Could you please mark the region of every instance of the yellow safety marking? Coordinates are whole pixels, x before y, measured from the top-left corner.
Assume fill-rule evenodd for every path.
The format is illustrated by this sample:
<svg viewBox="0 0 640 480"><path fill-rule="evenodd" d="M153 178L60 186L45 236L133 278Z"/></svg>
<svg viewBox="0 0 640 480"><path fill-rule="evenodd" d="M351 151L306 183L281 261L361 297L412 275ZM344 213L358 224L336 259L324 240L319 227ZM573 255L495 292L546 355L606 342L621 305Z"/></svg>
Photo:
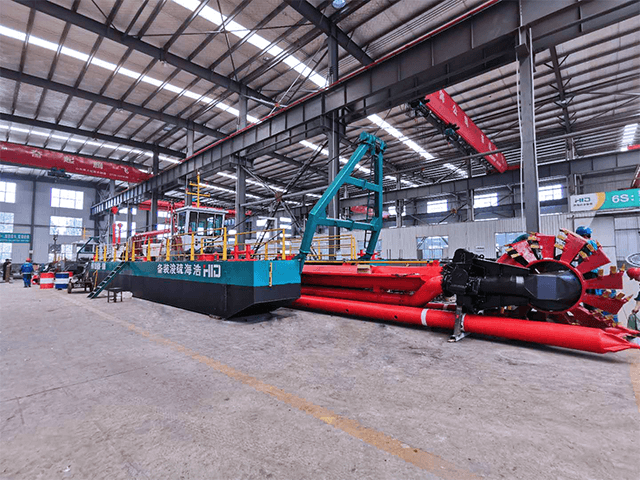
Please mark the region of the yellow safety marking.
<svg viewBox="0 0 640 480"><path fill-rule="evenodd" d="M633 389L639 413L640 413L640 352L637 350L630 350L629 353L632 357L630 364L630 376Z"/></svg>
<svg viewBox="0 0 640 480"><path fill-rule="evenodd" d="M64 299L77 306L82 307L111 322L117 323L131 331L157 344L166 346L177 352L181 353L221 373L250 387L259 392L270 396L313 417L377 448L398 457L403 460L446 480L463 480L480 479L481 477L469 471L455 465L434 454L410 446L390 436L376 430L364 426L352 419L340 415L326 408L316 405L309 401L258 379L173 341L143 329L127 321L106 313L98 309L71 299L65 295Z"/></svg>

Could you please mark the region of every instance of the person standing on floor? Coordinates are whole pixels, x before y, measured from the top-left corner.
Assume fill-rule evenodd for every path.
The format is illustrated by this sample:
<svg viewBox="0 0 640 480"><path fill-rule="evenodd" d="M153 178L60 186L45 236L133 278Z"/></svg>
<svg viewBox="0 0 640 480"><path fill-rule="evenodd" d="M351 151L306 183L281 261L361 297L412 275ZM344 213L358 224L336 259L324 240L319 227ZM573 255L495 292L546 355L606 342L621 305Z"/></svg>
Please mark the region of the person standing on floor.
<svg viewBox="0 0 640 480"><path fill-rule="evenodd" d="M11 259L9 258L8 257L2 265L2 280L5 282L9 283L11 280Z"/></svg>
<svg viewBox="0 0 640 480"><path fill-rule="evenodd" d="M30 258L27 258L25 262L22 266L20 270L23 276L24 288L31 287L31 279L34 269Z"/></svg>

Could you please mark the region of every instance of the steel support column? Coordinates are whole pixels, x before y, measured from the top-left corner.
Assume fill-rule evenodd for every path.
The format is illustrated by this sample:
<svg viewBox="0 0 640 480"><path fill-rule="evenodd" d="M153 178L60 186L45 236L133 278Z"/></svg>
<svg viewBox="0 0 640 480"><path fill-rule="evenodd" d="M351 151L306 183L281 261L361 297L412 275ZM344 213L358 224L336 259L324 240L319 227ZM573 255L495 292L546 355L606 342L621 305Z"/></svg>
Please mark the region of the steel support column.
<svg viewBox="0 0 640 480"><path fill-rule="evenodd" d="M331 184L335 179L340 168L339 156L340 154L340 141L338 112L335 111L330 114L330 129L328 133L328 149L329 153L328 176L328 183ZM339 59L338 44L336 36L336 26L331 23L331 31L328 37L327 42L329 55L330 75L329 84L336 82L339 78ZM328 206L327 214L329 218L339 218L340 209L339 200L339 195L335 195L331 200ZM340 228L335 226L329 226L329 236L334 237L340 235ZM335 254L335 246L330 243L330 255Z"/></svg>
<svg viewBox="0 0 640 480"><path fill-rule="evenodd" d="M113 226L115 222L115 214L110 210L108 215L107 236L107 243L115 243L115 239L113 235ZM112 198L115 194L115 180L109 180L109 194Z"/></svg>
<svg viewBox="0 0 640 480"><path fill-rule="evenodd" d="M35 223L36 194L37 182L35 178L32 182L32 197L31 201L30 232L31 238L30 236L29 254L32 259L34 247Z"/></svg>
<svg viewBox="0 0 640 480"><path fill-rule="evenodd" d="M396 215L396 228L401 228L403 225L403 216L402 216L404 209L404 202L401 198L395 201ZM399 191L402 187L401 180L401 176L398 174L396 181L396 187Z"/></svg>
<svg viewBox="0 0 640 480"><path fill-rule="evenodd" d="M246 172L240 163L236 167L236 184L235 207L235 228L237 233L247 231L245 223L245 209L244 205L246 202ZM239 99L239 113L238 124L239 130L244 129L247 125L248 100L246 95L241 95Z"/></svg>
<svg viewBox="0 0 640 480"><path fill-rule="evenodd" d="M149 225L149 230L154 230L157 228L158 218L158 203L159 193L157 189L152 191ZM159 172L159 156L156 150L153 156L153 170L152 172L154 176L157 176Z"/></svg>
<svg viewBox="0 0 640 480"><path fill-rule="evenodd" d="M133 216L132 211L133 206L131 204L127 204L127 209L126 228L127 236L131 236L133 234L132 229L132 220Z"/></svg>
<svg viewBox="0 0 640 480"><path fill-rule="evenodd" d="M520 102L520 118L522 150L522 173L524 193L524 213L527 232L540 232L540 210L538 194L538 170L536 153L535 110L534 76L533 71L534 62L533 58L534 54L529 30L522 30L520 37L521 42L518 51Z"/></svg>
<svg viewBox="0 0 640 480"><path fill-rule="evenodd" d="M187 139L186 152L187 158L192 156L194 153L194 133L193 129L189 128L187 130ZM192 196L190 193L190 188L189 184L191 180L187 177L185 181L185 188L184 205L188 206L192 205Z"/></svg>

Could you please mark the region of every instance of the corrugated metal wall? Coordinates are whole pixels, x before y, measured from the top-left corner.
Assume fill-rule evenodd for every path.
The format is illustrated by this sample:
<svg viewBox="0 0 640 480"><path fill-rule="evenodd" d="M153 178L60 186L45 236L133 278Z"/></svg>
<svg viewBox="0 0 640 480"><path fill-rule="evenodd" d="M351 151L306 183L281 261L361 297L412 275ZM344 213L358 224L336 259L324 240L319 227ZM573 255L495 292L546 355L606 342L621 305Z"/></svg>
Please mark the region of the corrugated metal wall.
<svg viewBox="0 0 640 480"><path fill-rule="evenodd" d="M417 237L444 236L448 237L449 247L447 254L450 258L457 248L464 248L491 258L496 256L496 233L523 232L521 218L510 218L506 219L408 227L383 229L381 233L383 258L413 259L417 258ZM593 238L599 241L610 258L622 262L627 255L640 251L640 216L638 211L603 213L596 215L592 213L581 214L567 213L541 216L541 233L557 235L562 227L573 231L580 225L590 226L594 232ZM362 232L355 232L356 238L362 240Z"/></svg>

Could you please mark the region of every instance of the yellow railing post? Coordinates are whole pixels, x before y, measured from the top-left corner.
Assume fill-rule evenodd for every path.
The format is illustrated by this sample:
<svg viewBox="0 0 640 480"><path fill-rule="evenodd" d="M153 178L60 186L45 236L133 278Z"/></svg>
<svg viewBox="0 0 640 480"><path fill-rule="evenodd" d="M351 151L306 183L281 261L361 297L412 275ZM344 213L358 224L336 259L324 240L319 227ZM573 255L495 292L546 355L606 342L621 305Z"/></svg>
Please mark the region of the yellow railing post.
<svg viewBox="0 0 640 480"><path fill-rule="evenodd" d="M355 236L351 235L350 244L351 242L351 260L355 260L356 252Z"/></svg>
<svg viewBox="0 0 640 480"><path fill-rule="evenodd" d="M99 258L99 245L97 245L95 251L94 258L93 260L97 262Z"/></svg>
<svg viewBox="0 0 640 480"><path fill-rule="evenodd" d="M286 229L283 228L282 231L282 257L281 255L282 260L286 260L286 239L285 235L286 233Z"/></svg>
<svg viewBox="0 0 640 480"><path fill-rule="evenodd" d="M265 246L265 260L268 260L269 252L269 242L267 241L264 246Z"/></svg>
<svg viewBox="0 0 640 480"><path fill-rule="evenodd" d="M195 242L194 235L195 234L191 233L191 243L190 256L190 260L193 261L194 261L195 246Z"/></svg>
<svg viewBox="0 0 640 480"><path fill-rule="evenodd" d="M147 253L146 257L147 261L151 261L151 240L149 237L147 245Z"/></svg>
<svg viewBox="0 0 640 480"><path fill-rule="evenodd" d="M107 247L105 244L103 247L103 261L106 262L107 260Z"/></svg>
<svg viewBox="0 0 640 480"><path fill-rule="evenodd" d="M113 260L116 261L117 261L117 244L114 243L112 249L113 247Z"/></svg>
<svg viewBox="0 0 640 480"><path fill-rule="evenodd" d="M171 242L171 238L170 235L167 239L166 252L166 261L169 262L171 253L170 254Z"/></svg>
<svg viewBox="0 0 640 480"><path fill-rule="evenodd" d="M227 229L225 226L223 229L223 248L222 257L223 261L226 261L227 259Z"/></svg>
<svg viewBox="0 0 640 480"><path fill-rule="evenodd" d="M128 262L129 260L129 246L128 242L125 242L124 246L125 248L125 262Z"/></svg>

